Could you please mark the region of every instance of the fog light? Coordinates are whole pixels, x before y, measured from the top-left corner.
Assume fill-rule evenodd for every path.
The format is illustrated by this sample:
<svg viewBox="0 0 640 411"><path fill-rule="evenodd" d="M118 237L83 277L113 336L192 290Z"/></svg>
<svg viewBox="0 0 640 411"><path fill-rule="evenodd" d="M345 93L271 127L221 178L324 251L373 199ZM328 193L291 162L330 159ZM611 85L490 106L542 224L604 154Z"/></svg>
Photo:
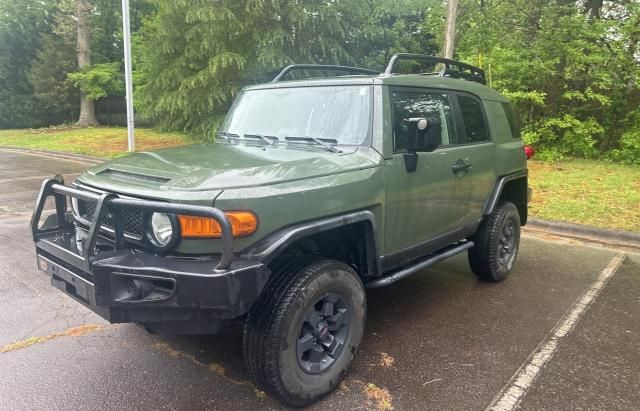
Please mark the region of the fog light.
<svg viewBox="0 0 640 411"><path fill-rule="evenodd" d="M149 295L153 289L153 285L148 281L136 279L129 279L127 282L127 288L128 292L132 298L137 299L142 299Z"/></svg>

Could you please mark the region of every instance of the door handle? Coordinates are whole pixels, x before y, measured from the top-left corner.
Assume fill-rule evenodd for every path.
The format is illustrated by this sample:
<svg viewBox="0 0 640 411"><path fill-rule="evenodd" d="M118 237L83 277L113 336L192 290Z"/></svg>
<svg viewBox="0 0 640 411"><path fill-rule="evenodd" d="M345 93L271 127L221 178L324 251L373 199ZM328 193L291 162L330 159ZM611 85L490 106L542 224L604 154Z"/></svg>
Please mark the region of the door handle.
<svg viewBox="0 0 640 411"><path fill-rule="evenodd" d="M455 164L451 167L453 173L456 173L462 171L467 170L471 168L471 162L467 159L458 159Z"/></svg>

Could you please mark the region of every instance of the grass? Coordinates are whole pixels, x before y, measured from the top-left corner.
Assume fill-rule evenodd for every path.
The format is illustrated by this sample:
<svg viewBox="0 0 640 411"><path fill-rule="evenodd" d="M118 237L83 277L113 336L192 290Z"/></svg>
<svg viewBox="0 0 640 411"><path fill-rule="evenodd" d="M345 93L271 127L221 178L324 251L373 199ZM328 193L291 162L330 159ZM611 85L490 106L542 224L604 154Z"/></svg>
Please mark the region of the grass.
<svg viewBox="0 0 640 411"><path fill-rule="evenodd" d="M69 152L104 157L113 158L127 154L127 128L105 127L81 128L69 126L65 127L18 130L0 130L0 146L7 146ZM176 133L161 133L152 129L137 128L135 133L136 143L136 149L140 151L189 144L190 140L184 134Z"/></svg>
<svg viewBox="0 0 640 411"><path fill-rule="evenodd" d="M559 163L549 163L537 161L529 161L530 177L529 182L534 191L529 215L537 218L575 223L599 227L640 232L640 167L623 165L591 160L569 160ZM112 158L126 154L127 146L127 132L125 128L102 127L90 128L60 127L56 128L25 130L0 130L0 146L8 146L70 152ZM137 150L147 150L189 144L190 140L182 133L161 133L151 129L138 128L136 132Z"/></svg>
<svg viewBox="0 0 640 411"><path fill-rule="evenodd" d="M547 163L536 161L529 161L529 184L534 191L530 208L530 215L541 219L561 221L605 228L640 232L640 167L617 164L599 161L574 159L555 163Z"/></svg>

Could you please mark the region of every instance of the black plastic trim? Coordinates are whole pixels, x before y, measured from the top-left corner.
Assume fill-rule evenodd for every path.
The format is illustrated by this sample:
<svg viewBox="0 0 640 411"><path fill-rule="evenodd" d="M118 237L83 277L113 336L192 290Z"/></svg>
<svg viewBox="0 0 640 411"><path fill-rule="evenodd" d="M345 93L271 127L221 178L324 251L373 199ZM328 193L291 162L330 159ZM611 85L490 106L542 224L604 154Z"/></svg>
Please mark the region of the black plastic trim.
<svg viewBox="0 0 640 411"><path fill-rule="evenodd" d="M502 191L507 182L511 181L528 176L528 170L524 169L504 176L499 177L494 186L492 192L486 202L483 211L483 215L486 216L492 213L495 208L498 204Z"/></svg>
<svg viewBox="0 0 640 411"><path fill-rule="evenodd" d="M74 253L75 235L71 228L37 240L35 246L40 269L44 269L52 279L52 284L111 322L155 322L188 321L205 316L209 319L232 319L246 314L265 286L271 273L266 266L258 262L240 258L234 259L230 267L223 271L213 271L210 266L217 260L177 259L136 252L129 250L107 251L96 255L88 270L81 260L74 262L68 256ZM151 284L151 292L139 297L126 292L128 279L143 281ZM65 236L68 240L55 243L59 236ZM42 260L47 262L43 267Z"/></svg>
<svg viewBox="0 0 640 411"><path fill-rule="evenodd" d="M358 211L339 215L319 220L315 220L287 227L282 229L258 242L241 254L243 258L257 261L267 264L279 255L285 248L299 240L308 236L341 227L363 222L367 223L366 245L367 255L367 276L378 276L381 274L380 263L376 238L376 226L374 214L368 210Z"/></svg>

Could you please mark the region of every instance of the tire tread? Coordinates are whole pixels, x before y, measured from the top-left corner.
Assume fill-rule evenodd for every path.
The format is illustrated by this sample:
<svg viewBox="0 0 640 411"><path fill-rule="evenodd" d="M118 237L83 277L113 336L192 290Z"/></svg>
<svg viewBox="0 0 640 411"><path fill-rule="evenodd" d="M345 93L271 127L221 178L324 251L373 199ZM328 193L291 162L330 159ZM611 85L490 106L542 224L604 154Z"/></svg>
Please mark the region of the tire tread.
<svg viewBox="0 0 640 411"><path fill-rule="evenodd" d="M303 406L313 402L316 398L303 399L293 396L287 392L280 379L279 357L281 336L284 331L280 327L297 297L318 272L334 269L346 270L358 276L348 265L338 261L325 259L317 256L310 255L294 259L272 275L272 280L267 285L261 296L252 308L246 320L243 336L243 355L246 369L259 388L288 404L299 406Z"/></svg>
<svg viewBox="0 0 640 411"><path fill-rule="evenodd" d="M507 275L500 272L497 256L499 249L496 237L500 235L499 231L503 220L508 217L510 213L515 213L517 224L520 225L519 217L516 206L512 203L508 202L504 202L489 215L480 225L472 238L475 244L468 252L468 258L469 264L472 270L481 280L491 282L497 282L503 280Z"/></svg>

